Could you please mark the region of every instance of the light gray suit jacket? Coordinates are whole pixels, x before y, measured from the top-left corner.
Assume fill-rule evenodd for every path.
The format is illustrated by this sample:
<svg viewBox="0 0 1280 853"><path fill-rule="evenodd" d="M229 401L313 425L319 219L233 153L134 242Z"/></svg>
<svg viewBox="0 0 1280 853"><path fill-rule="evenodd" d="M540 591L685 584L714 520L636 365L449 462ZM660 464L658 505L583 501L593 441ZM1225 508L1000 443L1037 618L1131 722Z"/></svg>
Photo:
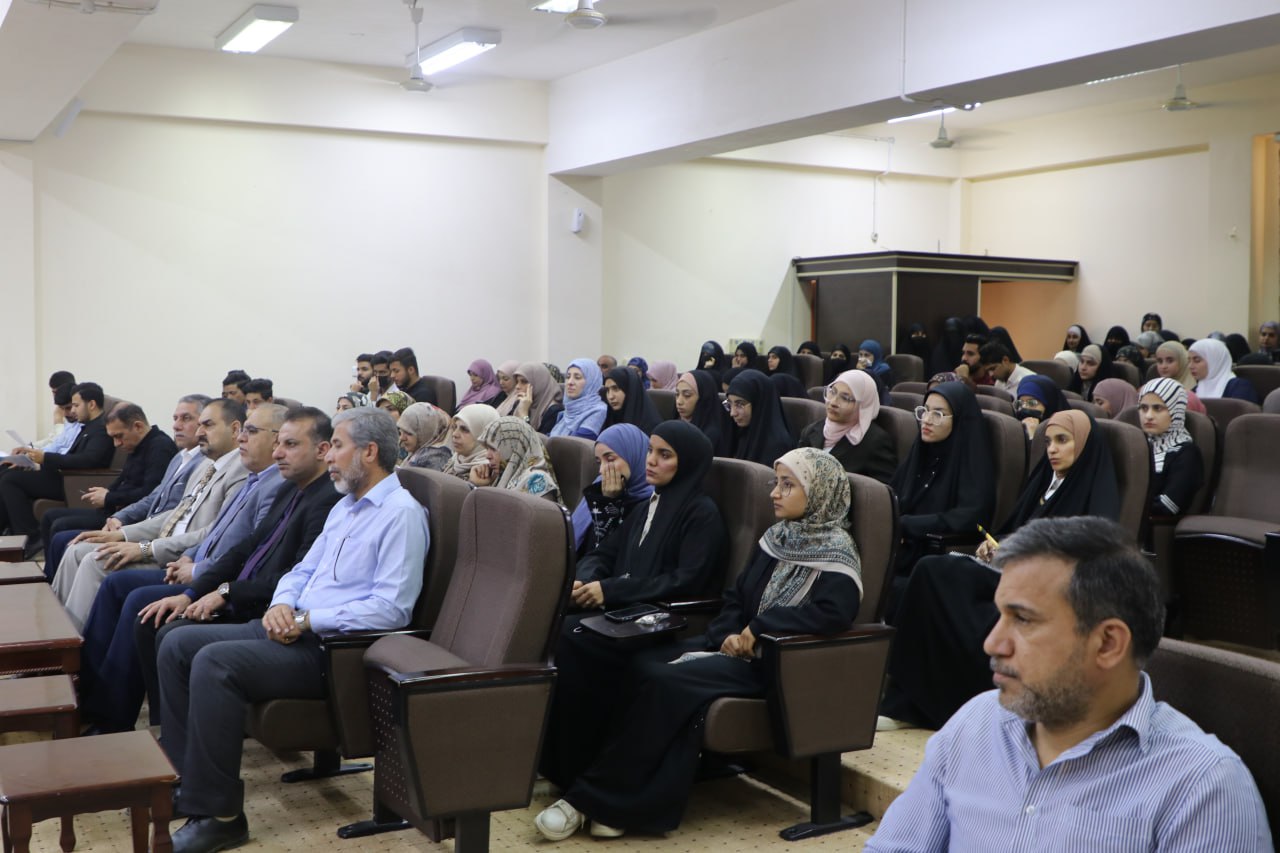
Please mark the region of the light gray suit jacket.
<svg viewBox="0 0 1280 853"><path fill-rule="evenodd" d="M152 541L152 560L161 567L178 559L185 550L201 541L209 532L224 502L232 498L243 484L249 473L239 458L238 450L231 450L235 457L221 470L214 474L206 488L206 494L195 508L184 533L156 539L174 509L155 515L122 529L125 539L131 542ZM183 497L198 485L204 474L203 466L192 470Z"/></svg>

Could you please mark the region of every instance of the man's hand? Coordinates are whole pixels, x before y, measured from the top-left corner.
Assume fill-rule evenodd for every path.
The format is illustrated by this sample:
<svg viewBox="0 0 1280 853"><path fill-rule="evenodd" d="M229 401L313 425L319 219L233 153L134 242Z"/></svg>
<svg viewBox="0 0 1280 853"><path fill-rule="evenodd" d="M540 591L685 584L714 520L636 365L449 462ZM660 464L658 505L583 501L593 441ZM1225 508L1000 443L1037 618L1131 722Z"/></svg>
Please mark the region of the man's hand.
<svg viewBox="0 0 1280 853"><path fill-rule="evenodd" d="M209 621L217 611L225 607L228 601L219 593L215 591L207 594L189 605L183 614L186 619L194 621Z"/></svg>
<svg viewBox="0 0 1280 853"><path fill-rule="evenodd" d="M114 516L107 519L102 531L110 532L119 531L124 525L124 523Z"/></svg>
<svg viewBox="0 0 1280 853"><path fill-rule="evenodd" d="M193 579L193 573L194 561L188 556L184 554L178 560L171 562L166 566L165 583L174 584L189 585Z"/></svg>
<svg viewBox="0 0 1280 853"><path fill-rule="evenodd" d="M285 645L295 642L302 633L295 621L295 613L292 607L286 604L280 604L272 607L264 614L262 621L269 638Z"/></svg>
<svg viewBox="0 0 1280 853"><path fill-rule="evenodd" d="M181 615L192 603L191 598L181 593L152 602L142 609L139 614L139 621L143 623L150 621L155 628L159 628L162 623L169 622Z"/></svg>
<svg viewBox="0 0 1280 853"><path fill-rule="evenodd" d="M142 554L141 546L137 543L129 542L117 542L101 545L95 552L96 558L106 572L114 571L141 560Z"/></svg>
<svg viewBox="0 0 1280 853"><path fill-rule="evenodd" d="M45 455L45 451L41 449L32 447L25 447L17 449L21 454L26 456L39 465L44 461Z"/></svg>
<svg viewBox="0 0 1280 853"><path fill-rule="evenodd" d="M103 508L108 491L105 487L93 487L81 493L86 503L95 508Z"/></svg>
<svg viewBox="0 0 1280 853"><path fill-rule="evenodd" d="M118 528L114 530L109 531L105 529L97 531L84 531L79 534L73 539L71 544L83 542L94 544L100 544L118 542L124 542L124 535Z"/></svg>
<svg viewBox="0 0 1280 853"><path fill-rule="evenodd" d="M724 654L731 656L750 659L754 656L755 637L748 626L741 633L728 635L723 642L720 651Z"/></svg>
<svg viewBox="0 0 1280 853"><path fill-rule="evenodd" d="M604 596L600 581L595 581L585 584L576 581L570 597L575 605L582 609L596 609L604 606Z"/></svg>

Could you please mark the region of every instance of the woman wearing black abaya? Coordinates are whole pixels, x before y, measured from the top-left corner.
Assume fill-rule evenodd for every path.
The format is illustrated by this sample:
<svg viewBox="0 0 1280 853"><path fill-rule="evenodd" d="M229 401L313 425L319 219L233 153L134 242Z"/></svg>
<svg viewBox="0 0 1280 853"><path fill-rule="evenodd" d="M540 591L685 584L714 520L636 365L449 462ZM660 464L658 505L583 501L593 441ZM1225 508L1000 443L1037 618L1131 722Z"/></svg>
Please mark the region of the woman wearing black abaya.
<svg viewBox="0 0 1280 853"><path fill-rule="evenodd" d="M1080 325L1076 324L1071 326L1067 329L1062 347L1062 350L1073 352L1079 354L1084 348L1092 343L1087 331Z"/></svg>
<svg viewBox="0 0 1280 853"><path fill-rule="evenodd" d="M703 637L640 655L626 682L631 689L615 697L608 744L564 786L564 797L539 814L534 824L548 840L566 840L591 819L591 834L600 837L617 837L627 831L658 833L673 831L680 823L696 773L706 707L716 698L763 696L768 686L767 669L754 654L759 634L829 634L848 629L858 612L862 589L860 560L855 546L845 529L850 503L849 479L833 457L814 448L793 450L775 462L776 484L770 495L778 521L765 532L752 559L724 600L724 606Z"/></svg>
<svg viewBox="0 0 1280 853"><path fill-rule="evenodd" d="M748 369L741 372L729 384L724 405L734 425L730 432L726 452L729 457L748 460L768 465L795 446L796 440L792 435L783 414L776 388L771 379L758 371Z"/></svg>
<svg viewBox="0 0 1280 853"><path fill-rule="evenodd" d="M1014 343L1007 329L1002 326L991 327L989 340L1003 344L1009 350L1011 360L1016 363L1020 363L1023 360Z"/></svg>
<svg viewBox="0 0 1280 853"><path fill-rule="evenodd" d="M771 348L768 352L766 358L766 368L765 373L770 376L780 373L790 375L799 379L800 372L793 355L787 347L779 345Z"/></svg>
<svg viewBox="0 0 1280 853"><path fill-rule="evenodd" d="M629 423L639 428L647 434L651 434L653 430L662 420L643 386L643 381L635 371L624 366L608 370L599 393L608 407L602 429L620 423Z"/></svg>
<svg viewBox="0 0 1280 853"><path fill-rule="evenodd" d="M734 352L731 366L735 368L752 369L764 371L765 367L764 359L759 354L754 344L748 341L744 341L737 346Z"/></svg>
<svg viewBox="0 0 1280 853"><path fill-rule="evenodd" d="M931 357L927 364L927 371L928 375L944 372L952 371L960 364L966 334L963 322L959 317L951 317L945 321L942 337L934 349Z"/></svg>
<svg viewBox="0 0 1280 853"><path fill-rule="evenodd" d="M1104 347L1109 355L1110 359L1114 361L1120 348L1130 344L1130 338L1127 331L1124 327L1116 325L1109 329L1104 340Z"/></svg>
<svg viewBox="0 0 1280 853"><path fill-rule="evenodd" d="M707 371L715 377L719 376L722 372L730 367L730 362L720 344L713 340L708 340L702 345L695 370L702 370Z"/></svg>
<svg viewBox="0 0 1280 853"><path fill-rule="evenodd" d="M675 405L678 418L699 428L710 441L716 455L720 455L727 441L727 435L732 426L719 398L718 384L710 371L695 370L681 375L676 384Z"/></svg>
<svg viewBox="0 0 1280 853"><path fill-rule="evenodd" d="M855 360L851 350L847 344L842 343L835 346L824 362L824 382L827 386L840 374L854 367Z"/></svg>
<svg viewBox="0 0 1280 853"><path fill-rule="evenodd" d="M912 323L909 327L907 333L901 336L898 341L897 352L916 355L923 360L927 369L930 362L931 350L927 333L922 323Z"/></svg>
<svg viewBox="0 0 1280 853"><path fill-rule="evenodd" d="M1107 349L1096 344L1089 344L1080 350L1078 366L1069 383L1067 390L1077 393L1086 400L1092 400L1094 390L1100 382L1113 376L1111 368L1112 359Z"/></svg>
<svg viewBox="0 0 1280 853"><path fill-rule="evenodd" d="M990 525L994 502L994 483L991 447L986 424L973 392L959 382L945 382L933 388L916 412L921 430L906 460L900 465L891 484L899 499L901 541L898 550L897 569L900 574L908 573L925 550L925 537L930 533L969 533L979 524Z"/></svg>
<svg viewBox="0 0 1280 853"><path fill-rule="evenodd" d="M921 558L910 578L892 622L898 630L889 659L889 686L880 707L884 716L938 729L970 698L991 687L991 674L982 643L999 616L993 600L1000 574L988 564L996 549L984 542L975 558L952 554ZM1113 459L1105 436L1086 412L1071 410L1055 414L1046 421L1047 453L1036 466L1012 514L999 529L999 536L1010 535L1028 521L1040 518L1092 515L1117 520L1121 504Z"/></svg>
<svg viewBox="0 0 1280 853"><path fill-rule="evenodd" d="M715 595L720 588L727 531L718 509L701 485L713 459L711 444L697 427L674 419L660 424L651 436L645 463L645 479L655 490L647 508L639 506L628 515L622 526L577 564L571 603L582 611L597 612L640 602ZM558 675L541 772L563 788L580 775L595 756L604 738L632 649L582 630L580 614L566 617L555 653Z"/></svg>
<svg viewBox="0 0 1280 853"><path fill-rule="evenodd" d="M778 372L769 377L776 389L779 397L788 397L802 399L809 399L807 392L802 382L796 377L786 373Z"/></svg>

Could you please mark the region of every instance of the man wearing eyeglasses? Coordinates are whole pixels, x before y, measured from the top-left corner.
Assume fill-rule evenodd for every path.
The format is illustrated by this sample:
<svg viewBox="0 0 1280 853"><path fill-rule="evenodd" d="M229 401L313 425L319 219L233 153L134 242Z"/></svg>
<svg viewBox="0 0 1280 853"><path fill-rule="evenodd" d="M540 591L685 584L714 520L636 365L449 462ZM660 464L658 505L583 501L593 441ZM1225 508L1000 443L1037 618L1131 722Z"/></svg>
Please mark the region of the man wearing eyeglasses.
<svg viewBox="0 0 1280 853"><path fill-rule="evenodd" d="M183 779L177 806L190 819L173 837L175 853L208 853L241 844L249 837L240 772L245 713L251 704L278 698L317 699L326 695L325 656L318 633L397 629L408 624L421 589L423 565L429 542L426 510L400 484L394 473L399 445L395 423L386 412L372 407L342 411L333 418L333 435L325 460L332 484L343 497L333 507L320 534L303 559L281 579L263 619L242 624L190 626L167 635L159 646L158 662L162 701L162 746Z"/></svg>

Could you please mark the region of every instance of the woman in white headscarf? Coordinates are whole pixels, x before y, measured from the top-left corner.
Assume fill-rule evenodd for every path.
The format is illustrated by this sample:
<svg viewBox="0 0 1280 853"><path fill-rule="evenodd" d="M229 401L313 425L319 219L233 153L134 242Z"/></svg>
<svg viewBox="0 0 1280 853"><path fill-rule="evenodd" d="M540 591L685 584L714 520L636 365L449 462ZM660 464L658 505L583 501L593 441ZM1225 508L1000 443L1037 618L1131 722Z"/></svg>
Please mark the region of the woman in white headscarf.
<svg viewBox="0 0 1280 853"><path fill-rule="evenodd" d="M1190 374L1198 382L1193 391L1199 399L1233 398L1246 400L1258 404L1260 400L1253 384L1246 379L1236 376L1232 370L1231 354L1223 342L1207 337L1193 343L1188 352L1188 366Z"/></svg>

